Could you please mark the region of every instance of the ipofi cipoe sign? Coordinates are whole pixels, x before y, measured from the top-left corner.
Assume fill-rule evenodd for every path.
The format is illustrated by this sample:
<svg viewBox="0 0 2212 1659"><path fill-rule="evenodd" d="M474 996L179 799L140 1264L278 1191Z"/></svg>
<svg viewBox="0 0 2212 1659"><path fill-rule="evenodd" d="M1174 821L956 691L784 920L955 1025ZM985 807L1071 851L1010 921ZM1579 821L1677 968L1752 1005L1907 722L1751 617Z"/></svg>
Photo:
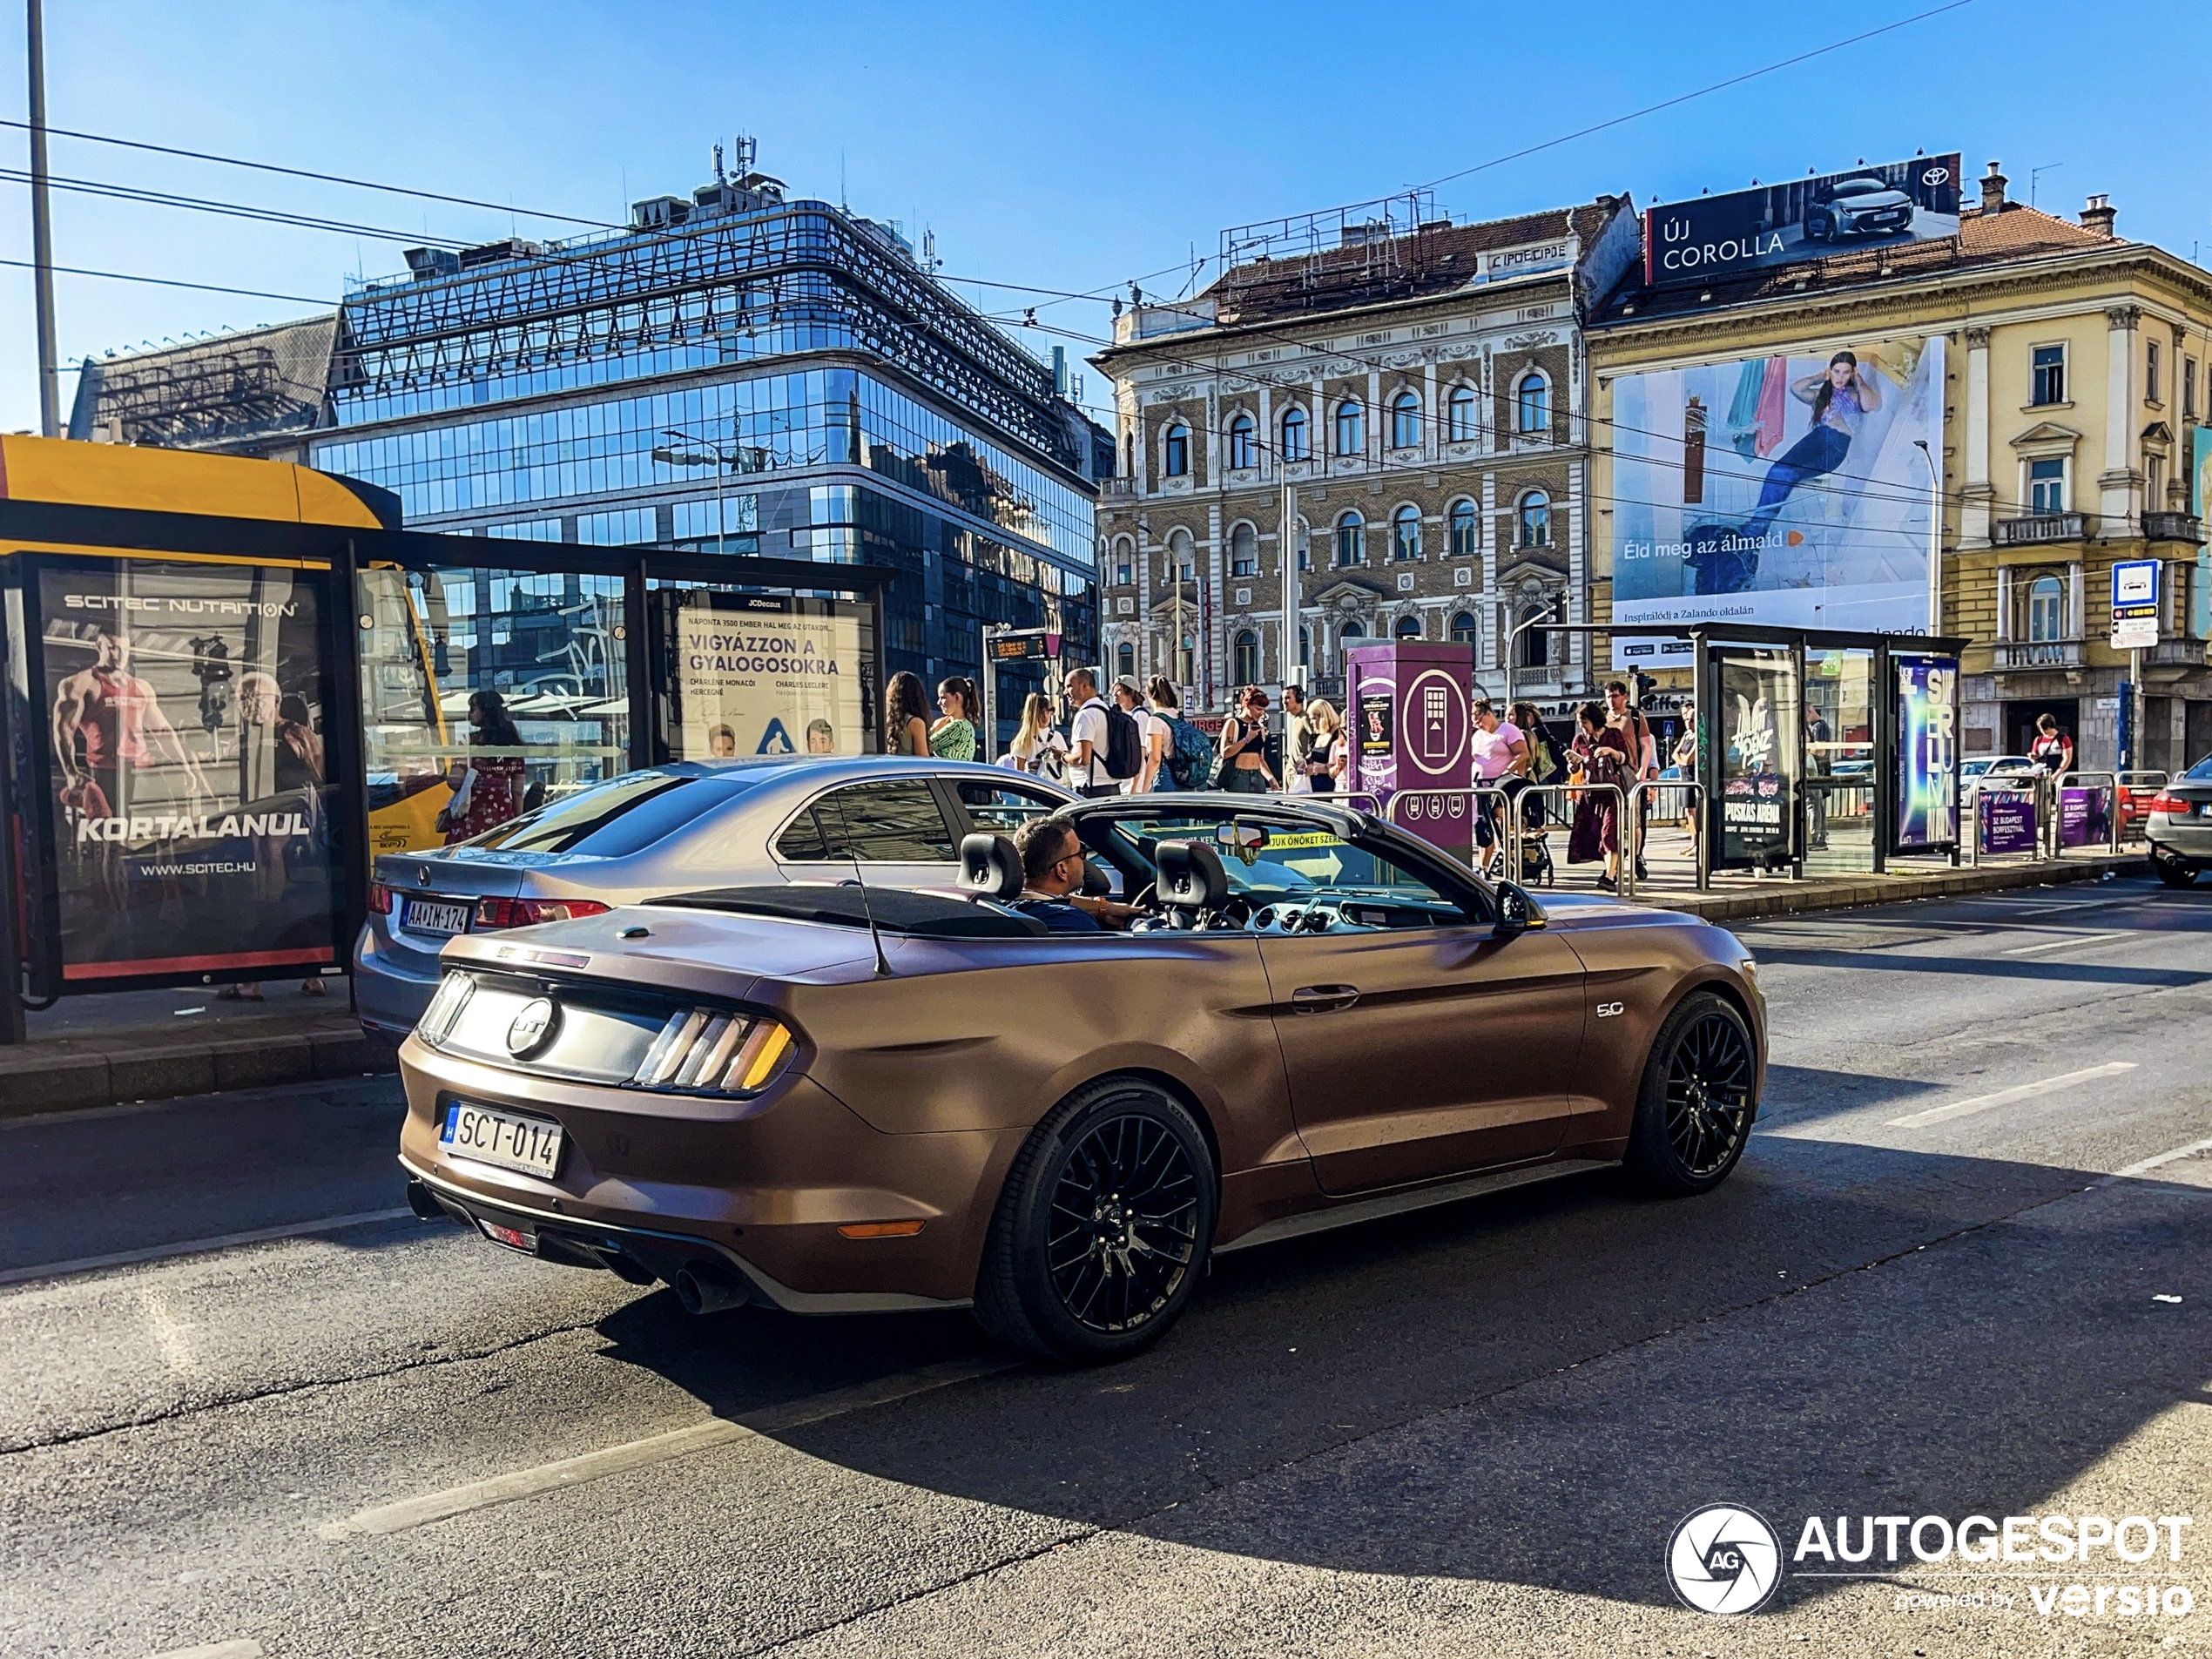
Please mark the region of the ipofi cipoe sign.
<svg viewBox="0 0 2212 1659"><path fill-rule="evenodd" d="M1644 283L1648 288L1703 283L1838 253L1958 236L1960 211L1960 155L1955 152L1873 165L1648 208L1644 226Z"/></svg>
<svg viewBox="0 0 2212 1659"><path fill-rule="evenodd" d="M2192 1516L2020 1515L1858 1515L1808 1516L1798 1528L1794 1548L1757 1510L1722 1502L1700 1507L1678 1523L1667 1545L1665 1568L1671 1588L1684 1607L1717 1617L1752 1614L1770 1605L1786 1575L1817 1581L1878 1580L1900 1609L1968 1608L2087 1619L2186 1617L2194 1608L2193 1589L2177 1578ZM1919 1566L1942 1570L1945 1588L1932 1593L1903 1581Z"/></svg>

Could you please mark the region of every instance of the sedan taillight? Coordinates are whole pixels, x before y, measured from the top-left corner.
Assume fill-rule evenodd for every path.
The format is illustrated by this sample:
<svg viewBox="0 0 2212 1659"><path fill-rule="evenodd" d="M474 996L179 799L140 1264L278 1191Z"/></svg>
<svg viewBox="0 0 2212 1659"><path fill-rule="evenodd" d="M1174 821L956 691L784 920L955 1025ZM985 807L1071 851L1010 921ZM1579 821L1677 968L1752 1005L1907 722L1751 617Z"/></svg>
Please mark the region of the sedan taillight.
<svg viewBox="0 0 2212 1659"><path fill-rule="evenodd" d="M765 1086L793 1049L790 1032L773 1018L699 1008L685 1008L672 1013L632 1077L633 1083L643 1088L741 1095L752 1093Z"/></svg>
<svg viewBox="0 0 2212 1659"><path fill-rule="evenodd" d="M383 883L371 882L368 887L368 908L374 914L388 915L394 913L395 906L392 890Z"/></svg>
<svg viewBox="0 0 2212 1659"><path fill-rule="evenodd" d="M2148 801L2148 812L2187 816L2194 811L2195 805L2192 801L2161 792Z"/></svg>
<svg viewBox="0 0 2212 1659"><path fill-rule="evenodd" d="M606 903L583 900L544 900L523 899L485 898L478 901L474 917L476 930L509 928L602 914L610 908Z"/></svg>

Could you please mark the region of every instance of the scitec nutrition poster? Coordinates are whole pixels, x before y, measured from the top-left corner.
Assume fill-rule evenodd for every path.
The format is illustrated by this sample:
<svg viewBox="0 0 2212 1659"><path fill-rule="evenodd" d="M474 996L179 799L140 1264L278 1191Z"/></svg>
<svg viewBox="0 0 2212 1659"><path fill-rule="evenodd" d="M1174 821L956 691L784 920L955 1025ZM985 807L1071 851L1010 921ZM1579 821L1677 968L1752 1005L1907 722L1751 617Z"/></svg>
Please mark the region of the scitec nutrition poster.
<svg viewBox="0 0 2212 1659"><path fill-rule="evenodd" d="M48 833L57 860L57 924L63 977L69 983L303 968L336 961L341 879L331 814L335 798L324 747L325 686L319 614L321 573L270 568L119 560L40 571L43 714L49 752Z"/></svg>
<svg viewBox="0 0 2212 1659"><path fill-rule="evenodd" d="M792 600L692 593L677 612L674 637L678 743L671 744L686 759L799 753L862 753L869 737L864 726L866 664L861 618L853 614L793 614Z"/></svg>

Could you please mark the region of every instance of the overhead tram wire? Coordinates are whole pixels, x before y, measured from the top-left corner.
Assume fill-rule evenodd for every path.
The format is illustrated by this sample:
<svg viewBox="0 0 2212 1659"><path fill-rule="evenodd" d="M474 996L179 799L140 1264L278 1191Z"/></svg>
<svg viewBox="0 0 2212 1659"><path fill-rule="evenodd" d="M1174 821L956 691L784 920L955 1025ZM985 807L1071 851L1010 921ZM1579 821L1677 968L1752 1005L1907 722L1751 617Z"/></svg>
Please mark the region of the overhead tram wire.
<svg viewBox="0 0 2212 1659"><path fill-rule="evenodd" d="M283 300L335 309L337 302L331 300L178 280L80 267L54 266L50 268L57 273L166 287L211 293ZM29 269L33 268L32 261L0 258L0 266Z"/></svg>

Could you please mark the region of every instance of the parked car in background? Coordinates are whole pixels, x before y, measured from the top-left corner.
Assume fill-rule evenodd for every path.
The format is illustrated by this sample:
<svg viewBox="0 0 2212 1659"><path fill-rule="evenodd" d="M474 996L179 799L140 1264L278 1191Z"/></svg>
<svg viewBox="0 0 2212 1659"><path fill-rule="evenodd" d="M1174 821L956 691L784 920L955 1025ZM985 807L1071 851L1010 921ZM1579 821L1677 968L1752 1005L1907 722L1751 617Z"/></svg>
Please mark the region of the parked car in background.
<svg viewBox="0 0 2212 1659"><path fill-rule="evenodd" d="M2036 773L2041 770L2031 758L2024 755L2000 755L1966 759L1960 764L1961 780L1972 780L1986 777L1998 778Z"/></svg>
<svg viewBox="0 0 2212 1659"><path fill-rule="evenodd" d="M549 803L469 841L442 849L378 857L374 865L368 916L354 948L355 1000L365 1030L396 1041L416 1023L438 984L438 954L449 939L601 914L613 907L707 887L854 880L889 887L946 887L955 882L959 841L977 830L1010 834L1026 819L1051 812L1076 798L1053 783L995 766L901 757L794 757L672 764L643 769Z"/></svg>
<svg viewBox="0 0 2212 1659"><path fill-rule="evenodd" d="M2201 870L2212 862L2212 757L2208 757L2168 784L2149 801L2146 833L2153 871L2168 886L2193 886Z"/></svg>

